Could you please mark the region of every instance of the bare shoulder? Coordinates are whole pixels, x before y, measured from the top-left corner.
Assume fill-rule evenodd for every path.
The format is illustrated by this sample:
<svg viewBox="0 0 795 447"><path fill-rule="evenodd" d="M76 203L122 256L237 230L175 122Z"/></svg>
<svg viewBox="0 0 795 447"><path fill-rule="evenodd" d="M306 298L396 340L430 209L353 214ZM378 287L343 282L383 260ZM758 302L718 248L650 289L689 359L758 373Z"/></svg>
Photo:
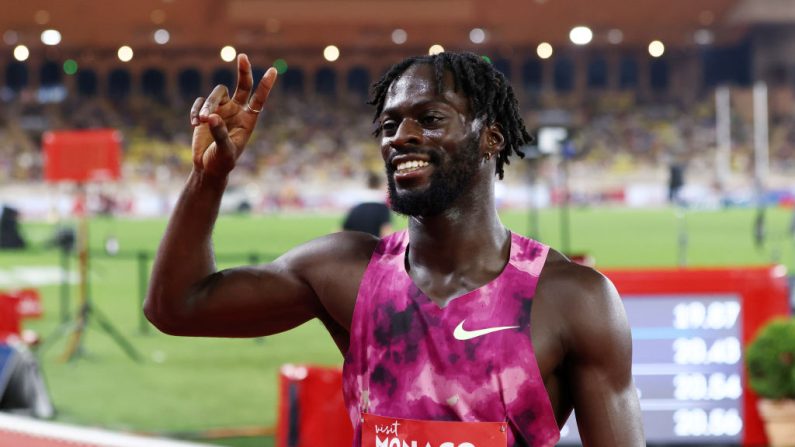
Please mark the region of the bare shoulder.
<svg viewBox="0 0 795 447"><path fill-rule="evenodd" d="M608 278L593 268L573 262L557 251L551 249L539 281L538 294L546 313L555 320L561 331L560 335L568 351L583 353L596 351L608 341L624 344L630 341L629 329L623 305L616 289Z"/></svg>
<svg viewBox="0 0 795 447"><path fill-rule="evenodd" d="M275 261L270 268L285 269L312 290L322 308L318 312L328 327L332 320L342 328L347 330L350 326L360 283L372 255L381 239L369 234L359 232L343 231L318 238L294 248ZM329 318L323 318L324 313Z"/></svg>
<svg viewBox="0 0 795 447"><path fill-rule="evenodd" d="M324 265L333 264L337 267L352 266L365 268L380 239L367 233L348 231L341 231L317 238L296 247L292 249L275 261L299 272L305 270L312 270Z"/></svg>
<svg viewBox="0 0 795 447"><path fill-rule="evenodd" d="M545 265L542 271L539 283L539 289L554 296L554 305L571 310L573 306L597 306L606 304L614 299L618 299L618 295L609 279L593 268L579 264L570 260L554 249L550 249Z"/></svg>

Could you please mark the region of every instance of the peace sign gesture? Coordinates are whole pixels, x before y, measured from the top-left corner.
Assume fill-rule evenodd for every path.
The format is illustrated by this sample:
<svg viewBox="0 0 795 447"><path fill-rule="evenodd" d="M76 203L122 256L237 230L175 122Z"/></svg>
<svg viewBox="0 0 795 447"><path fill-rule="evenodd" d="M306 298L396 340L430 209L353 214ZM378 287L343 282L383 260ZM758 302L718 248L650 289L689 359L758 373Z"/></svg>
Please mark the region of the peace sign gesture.
<svg viewBox="0 0 795 447"><path fill-rule="evenodd" d="M190 121L194 128L192 145L194 170L216 177L225 177L234 167L254 129L258 117L276 80L277 72L273 67L268 69L251 94L254 83L250 61L244 53L237 56L238 76L235 93L230 97L225 85L217 85L207 98L200 97L195 100L190 112Z"/></svg>

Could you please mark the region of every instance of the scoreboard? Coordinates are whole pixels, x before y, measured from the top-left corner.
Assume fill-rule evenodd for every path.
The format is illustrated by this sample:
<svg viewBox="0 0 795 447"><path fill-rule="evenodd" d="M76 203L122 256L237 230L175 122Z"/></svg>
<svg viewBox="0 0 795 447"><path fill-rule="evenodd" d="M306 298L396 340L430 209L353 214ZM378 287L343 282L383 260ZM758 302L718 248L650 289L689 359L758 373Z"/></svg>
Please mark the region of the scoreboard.
<svg viewBox="0 0 795 447"><path fill-rule="evenodd" d="M788 299L785 269L781 266L739 269L688 269L617 271L604 272L614 283L621 294L632 331L633 359L632 372L640 403L646 440L650 444L707 444L724 443L750 445L763 444L765 440L762 425L756 410L756 398L748 388L743 359L743 349L764 322L775 316L788 314ZM575 414L561 430L561 444L579 444Z"/></svg>
<svg viewBox="0 0 795 447"><path fill-rule="evenodd" d="M633 375L643 413L646 441L664 443L710 441L740 444L743 425L742 412L742 355L740 327L739 323L741 307L739 295L711 295L683 295L661 296L648 295L624 296L626 312L632 329L633 345ZM570 420L562 433L562 440L577 441L576 421Z"/></svg>

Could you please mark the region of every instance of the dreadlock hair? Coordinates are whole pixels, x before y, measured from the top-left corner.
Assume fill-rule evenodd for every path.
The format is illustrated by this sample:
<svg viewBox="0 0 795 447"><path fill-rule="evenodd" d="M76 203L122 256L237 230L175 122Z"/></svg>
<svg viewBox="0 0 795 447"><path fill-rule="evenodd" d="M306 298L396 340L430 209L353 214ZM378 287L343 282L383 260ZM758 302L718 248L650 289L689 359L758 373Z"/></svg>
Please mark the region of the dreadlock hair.
<svg viewBox="0 0 795 447"><path fill-rule="evenodd" d="M416 64L427 64L433 67L435 76L437 92L442 92L444 87L443 82L445 71L448 70L452 73L455 91L462 91L467 98L474 117L484 117L487 125L498 123L504 135L505 147L499 154L496 161L496 174L501 180L504 175L503 166L510 163L509 157L513 152L523 159L524 153L519 149L533 140L527 131L519 112L518 103L511 87L502 73L497 70L483 58L469 52L443 52L434 55L410 57L392 66L381 79L372 84L369 104L376 107L373 123L381 116L387 92L391 84L410 67ZM380 125L374 132L375 137L381 134Z"/></svg>

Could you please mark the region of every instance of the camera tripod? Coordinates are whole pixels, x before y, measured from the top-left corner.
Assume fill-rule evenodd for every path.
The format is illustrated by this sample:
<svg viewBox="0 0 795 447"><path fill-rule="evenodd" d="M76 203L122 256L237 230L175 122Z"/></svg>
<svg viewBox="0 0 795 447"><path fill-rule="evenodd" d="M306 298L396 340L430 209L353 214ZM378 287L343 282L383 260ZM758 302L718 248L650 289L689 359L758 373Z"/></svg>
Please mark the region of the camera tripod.
<svg viewBox="0 0 795 447"><path fill-rule="evenodd" d="M79 219L77 240L79 276L79 302L76 314L70 318L66 318L54 332L44 340L44 344L41 348L42 352L54 341L64 336L68 336L67 347L61 357L62 362L74 361L79 356L84 355L83 337L90 323L94 323L103 331L134 361L141 362L143 357L91 300L89 273L88 220L83 211ZM64 260L63 264L68 265L68 257L67 248L62 247Z"/></svg>

